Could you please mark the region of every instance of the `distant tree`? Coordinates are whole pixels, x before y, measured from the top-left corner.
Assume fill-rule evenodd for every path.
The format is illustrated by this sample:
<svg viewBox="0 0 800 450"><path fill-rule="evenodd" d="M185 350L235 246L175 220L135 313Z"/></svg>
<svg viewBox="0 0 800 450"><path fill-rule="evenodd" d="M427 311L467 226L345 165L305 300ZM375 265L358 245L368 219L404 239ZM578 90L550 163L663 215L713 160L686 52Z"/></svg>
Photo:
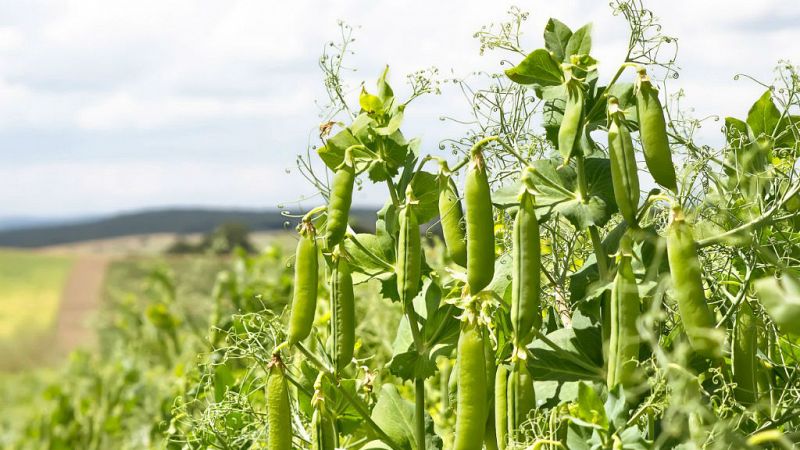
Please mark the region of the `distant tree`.
<svg viewBox="0 0 800 450"><path fill-rule="evenodd" d="M249 240L249 229L246 225L236 222L223 223L210 234L205 237L200 247L201 250L208 251L218 254L225 254L229 253L238 247L250 253L255 252L255 248Z"/></svg>

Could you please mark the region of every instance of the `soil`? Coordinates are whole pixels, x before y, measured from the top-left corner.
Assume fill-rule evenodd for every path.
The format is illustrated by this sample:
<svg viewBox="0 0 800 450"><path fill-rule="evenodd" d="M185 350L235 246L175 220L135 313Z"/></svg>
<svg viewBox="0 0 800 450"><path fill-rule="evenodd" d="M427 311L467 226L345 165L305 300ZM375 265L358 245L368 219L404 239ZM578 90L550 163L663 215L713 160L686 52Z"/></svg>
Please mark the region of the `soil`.
<svg viewBox="0 0 800 450"><path fill-rule="evenodd" d="M78 347L92 347L95 343L96 335L91 322L101 303L103 291L103 283L107 267L111 260L108 256L98 255L80 255L76 260L65 284L59 308L54 335L56 349L59 353L68 352Z"/></svg>

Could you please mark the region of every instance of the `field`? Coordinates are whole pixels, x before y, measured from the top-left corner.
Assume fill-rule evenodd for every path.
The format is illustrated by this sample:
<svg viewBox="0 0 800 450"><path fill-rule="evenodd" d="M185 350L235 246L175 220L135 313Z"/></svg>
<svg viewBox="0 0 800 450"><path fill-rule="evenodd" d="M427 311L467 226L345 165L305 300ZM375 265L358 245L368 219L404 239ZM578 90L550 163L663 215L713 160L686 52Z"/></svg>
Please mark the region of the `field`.
<svg viewBox="0 0 800 450"><path fill-rule="evenodd" d="M60 299L74 261L72 257L18 251L0 250L0 346L7 356L2 363L3 367L23 365L31 353L36 353L39 344L50 335L56 324L59 313Z"/></svg>

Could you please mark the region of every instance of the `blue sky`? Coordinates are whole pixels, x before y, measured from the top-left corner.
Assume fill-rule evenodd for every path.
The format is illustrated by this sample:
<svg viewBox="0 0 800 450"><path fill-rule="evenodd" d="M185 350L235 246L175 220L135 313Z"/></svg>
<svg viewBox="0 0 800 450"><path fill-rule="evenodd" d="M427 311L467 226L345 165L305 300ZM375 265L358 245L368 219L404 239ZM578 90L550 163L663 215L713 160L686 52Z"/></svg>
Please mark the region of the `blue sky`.
<svg viewBox="0 0 800 450"><path fill-rule="evenodd" d="M503 20L509 5L515 4L532 13L525 30L528 49L541 47L541 31L548 17L557 17L574 28L588 21L594 22L595 57L600 60L601 75L608 77L622 59L627 29L622 18L612 16L606 1L461 1L457 2L329 0L324 1L112 0L0 0L0 216L69 216L173 205L269 208L312 193L300 177L290 174L295 154L303 152L319 120L314 100L323 94L316 61L325 42L337 36L337 18L358 26L352 64L359 69L349 79L355 98L360 80L371 84L384 65L389 63L394 84L400 86L408 72L435 65L443 72L465 75L476 69L497 70L496 59L479 56L472 33L487 22ZM800 1L694 0L651 1L647 3L661 18L665 33L679 37L681 77L670 84L672 92L683 88L696 117L718 114L742 116L764 88L732 77L741 71L768 80L779 58L800 62ZM425 151L436 151L440 139L453 136L437 119L444 111L456 116L467 107L456 92L445 90L441 96L421 99L407 111L406 135L422 137ZM370 189L356 199L363 204L376 203L383 193ZM719 125L712 123L702 136L713 143Z"/></svg>

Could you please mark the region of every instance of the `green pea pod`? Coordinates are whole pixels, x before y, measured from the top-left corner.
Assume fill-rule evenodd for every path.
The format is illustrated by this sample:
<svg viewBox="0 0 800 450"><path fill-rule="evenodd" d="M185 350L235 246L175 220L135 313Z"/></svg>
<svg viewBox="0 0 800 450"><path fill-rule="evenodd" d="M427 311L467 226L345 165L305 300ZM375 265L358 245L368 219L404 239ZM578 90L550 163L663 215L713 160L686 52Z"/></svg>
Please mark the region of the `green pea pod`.
<svg viewBox="0 0 800 450"><path fill-rule="evenodd" d="M288 343L292 345L305 339L309 335L313 325L318 293L318 252L315 235L315 230L312 222L302 222L300 232L300 237L296 249L294 283L294 292L288 330Z"/></svg>
<svg viewBox="0 0 800 450"><path fill-rule="evenodd" d="M315 408L312 414L312 450L335 450L337 443L336 432L333 420L319 408Z"/></svg>
<svg viewBox="0 0 800 450"><path fill-rule="evenodd" d="M676 193L677 189L676 175L668 139L665 119L662 106L658 96L658 90L652 84L646 73L643 69L639 76L636 96L637 110L639 121L640 133L646 165L655 182Z"/></svg>
<svg viewBox="0 0 800 450"><path fill-rule="evenodd" d="M487 417L487 385L484 349L484 341L482 330L474 324L468 322L462 326L457 348L457 385L458 383L455 435L453 450L480 450L483 444Z"/></svg>
<svg viewBox="0 0 800 450"><path fill-rule="evenodd" d="M533 380L525 362L526 361L518 360L513 363L511 371L509 375L507 399L508 399L508 435L516 438L519 434L520 428L527 419L530 413L535 407L535 394L533 386Z"/></svg>
<svg viewBox="0 0 800 450"><path fill-rule="evenodd" d="M409 202L400 211L399 222L399 234L396 266L397 286L398 292L403 302L411 301L419 292L421 269L421 246L418 220Z"/></svg>
<svg viewBox="0 0 800 450"><path fill-rule="evenodd" d="M732 343L732 377L736 385L734 392L735 398L741 403L748 406L755 404L758 396L757 375L757 329L756 320L752 308L746 299L740 304L737 314Z"/></svg>
<svg viewBox="0 0 800 450"><path fill-rule="evenodd" d="M508 444L508 428L509 414L507 392L508 394L508 381L509 371L507 365L499 365L495 374L494 397L495 419L495 429L497 445L500 450L505 450Z"/></svg>
<svg viewBox="0 0 800 450"><path fill-rule="evenodd" d="M684 219L682 211L677 206L673 212L673 218L667 229L667 250L672 282L673 293L677 302L680 316L691 346L696 352L709 357L717 357L719 353L719 341L713 337L715 323L714 316L708 306L705 296L702 281L702 269L698 256L696 246L691 227Z"/></svg>
<svg viewBox="0 0 800 450"><path fill-rule="evenodd" d="M623 217L630 226L635 227L637 223L636 217L640 193L639 183L633 143L628 129L624 122L624 116L618 109L618 102L613 96L608 99L609 109L608 147L611 165L612 185L616 202Z"/></svg>
<svg viewBox="0 0 800 450"><path fill-rule="evenodd" d="M441 175L439 181L439 192L438 205L444 240L447 248L448 254L453 262L463 267L467 267L467 251L462 206L460 201L455 183L450 176Z"/></svg>
<svg viewBox="0 0 800 450"><path fill-rule="evenodd" d="M285 376L285 367L278 355L274 355L270 363L267 384L266 400L267 406L267 423L268 427L267 434L267 450L292 450L292 435L291 410L288 385Z"/></svg>
<svg viewBox="0 0 800 450"><path fill-rule="evenodd" d="M355 166L345 160L336 170L333 179L328 207L328 214L325 238L327 248L331 249L340 243L344 237L347 229L355 180Z"/></svg>
<svg viewBox="0 0 800 450"><path fill-rule="evenodd" d="M330 292L332 317L331 318L333 353L336 371L340 371L350 363L354 355L355 333L354 293L350 265L342 254L335 254L331 276L331 285Z"/></svg>
<svg viewBox="0 0 800 450"><path fill-rule="evenodd" d="M474 152L466 176L465 187L467 256L467 279L470 291L474 294L485 288L491 281L494 275L495 248L494 239L494 222L490 191L484 159L480 152Z"/></svg>
<svg viewBox="0 0 800 450"><path fill-rule="evenodd" d="M630 240L626 235L622 242L617 264L617 272L614 279L610 296L610 331L608 355L607 385L610 390L618 384L622 384L623 388L627 388L635 384L640 341L636 322L641 313L641 303L634 273L632 267L632 255L630 247Z"/></svg>
<svg viewBox="0 0 800 450"><path fill-rule="evenodd" d="M574 78L570 78L565 84L567 92L567 97L563 116L558 133L558 143L559 151L565 162L568 162L571 156L574 156L578 148L582 131L584 100L584 96L583 87L580 81Z"/></svg>
<svg viewBox="0 0 800 450"><path fill-rule="evenodd" d="M526 189L520 197L520 204L513 227L513 266L512 289L511 320L514 333L515 348L524 348L530 341L532 337L532 329L538 328L541 317L539 310L540 298L540 238L539 225L534 208L534 198Z"/></svg>

